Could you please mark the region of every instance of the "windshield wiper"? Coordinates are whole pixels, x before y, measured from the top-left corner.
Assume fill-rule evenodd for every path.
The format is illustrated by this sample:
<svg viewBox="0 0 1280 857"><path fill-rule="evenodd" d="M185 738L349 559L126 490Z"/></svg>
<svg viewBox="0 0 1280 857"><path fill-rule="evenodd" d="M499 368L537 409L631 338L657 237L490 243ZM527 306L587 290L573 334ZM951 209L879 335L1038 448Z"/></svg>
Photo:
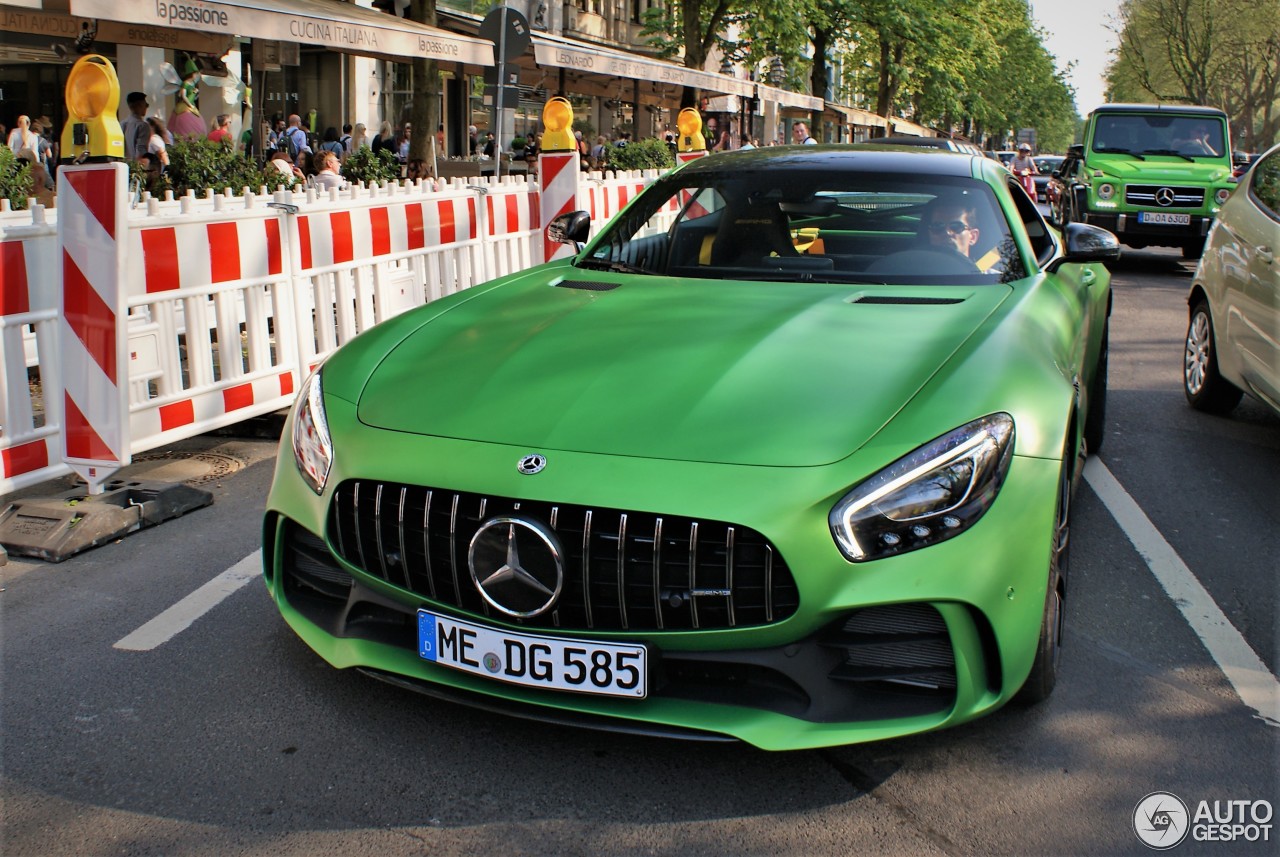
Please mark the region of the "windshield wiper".
<svg viewBox="0 0 1280 857"><path fill-rule="evenodd" d="M1125 148L1104 147L1100 148L1095 147L1093 151L1097 153L1116 154L1126 154L1143 161L1147 160L1142 155L1138 153Z"/></svg>
<svg viewBox="0 0 1280 857"><path fill-rule="evenodd" d="M587 258L578 261L576 266L578 267L622 273L645 274L652 274L653 272L646 268L619 261L613 261L602 259Z"/></svg>
<svg viewBox="0 0 1280 857"><path fill-rule="evenodd" d="M1179 151L1172 149L1147 149L1144 154L1153 155L1163 155L1180 157L1189 162L1195 163L1193 158Z"/></svg>

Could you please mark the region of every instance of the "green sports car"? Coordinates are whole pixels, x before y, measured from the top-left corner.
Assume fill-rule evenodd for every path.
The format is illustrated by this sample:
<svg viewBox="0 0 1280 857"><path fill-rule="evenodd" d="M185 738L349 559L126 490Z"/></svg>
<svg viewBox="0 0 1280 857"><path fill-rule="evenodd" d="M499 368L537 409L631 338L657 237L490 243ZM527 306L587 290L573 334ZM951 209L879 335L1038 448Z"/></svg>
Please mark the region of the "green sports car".
<svg viewBox="0 0 1280 857"><path fill-rule="evenodd" d="M1042 700L1054 686L1061 639L1071 490L1086 452L1102 443L1110 283L1102 262L1120 252L1112 234L1082 223L1054 232L1008 171L987 158L884 147L792 147L714 154L660 177L592 239L586 213L565 214L551 226L554 237L578 247L576 255L469 289L386 321L335 352L304 385L286 427L264 523L265 581L286 622L327 662L447 699L527 717L607 729L791 749L867 741L946 727L986 714L1015 698Z"/></svg>

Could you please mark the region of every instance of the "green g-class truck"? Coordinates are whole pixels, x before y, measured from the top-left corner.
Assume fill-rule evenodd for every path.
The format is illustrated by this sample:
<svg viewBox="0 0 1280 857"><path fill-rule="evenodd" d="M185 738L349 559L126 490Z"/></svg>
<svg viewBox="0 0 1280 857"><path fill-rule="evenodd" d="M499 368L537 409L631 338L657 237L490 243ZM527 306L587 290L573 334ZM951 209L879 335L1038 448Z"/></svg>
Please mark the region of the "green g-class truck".
<svg viewBox="0 0 1280 857"><path fill-rule="evenodd" d="M1233 164L1227 116L1220 110L1207 107L1176 105L1109 104L1096 108L1087 119L1083 144L1071 147L1067 159L1057 173L1061 188L1050 216L1059 226L1072 221L1090 223L1109 230L1130 247L1164 246L1181 247L1185 259L1200 257L1211 222L1235 186L1231 181Z"/></svg>

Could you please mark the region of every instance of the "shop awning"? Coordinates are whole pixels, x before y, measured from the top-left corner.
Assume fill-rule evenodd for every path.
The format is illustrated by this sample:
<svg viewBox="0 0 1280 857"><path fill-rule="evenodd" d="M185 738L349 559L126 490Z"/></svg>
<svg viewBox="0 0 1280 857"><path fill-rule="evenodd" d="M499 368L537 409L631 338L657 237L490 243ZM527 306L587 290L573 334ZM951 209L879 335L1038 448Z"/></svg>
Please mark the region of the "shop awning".
<svg viewBox="0 0 1280 857"><path fill-rule="evenodd" d="M888 121L891 123L891 134L896 134L917 136L924 137L935 137L940 135L933 130L909 121L905 119L895 118Z"/></svg>
<svg viewBox="0 0 1280 857"><path fill-rule="evenodd" d="M317 46L360 55L393 57L403 60L415 56L479 66L493 66L492 44L486 41L440 30L353 4L322 0L156 0L124 2L120 0L70 0L71 15L144 26L177 28Z"/></svg>
<svg viewBox="0 0 1280 857"><path fill-rule="evenodd" d="M691 69L655 58L597 47L542 34L533 34L535 59L538 65L569 69L582 73L617 77L650 82L672 86L691 86L704 91L750 97L754 92L755 83L719 74Z"/></svg>
<svg viewBox="0 0 1280 857"><path fill-rule="evenodd" d="M833 111L844 115L848 124L861 127L871 127L888 128L889 120L872 112L850 106L827 102L827 108Z"/></svg>
<svg viewBox="0 0 1280 857"><path fill-rule="evenodd" d="M757 96L760 100L771 103L775 103L783 107L799 108L808 111L822 111L824 107L823 99L812 96L762 84L756 84Z"/></svg>
<svg viewBox="0 0 1280 857"><path fill-rule="evenodd" d="M108 20L97 21L96 41L106 43L160 47L221 56L231 47L232 40L231 34L203 32L198 30L130 24ZM73 41L93 22L88 19L39 9L39 0L35 0L37 11L27 11L14 8L0 9L0 31L27 34L43 40L42 47L47 49L50 44ZM13 7L13 0L3 0L5 6Z"/></svg>

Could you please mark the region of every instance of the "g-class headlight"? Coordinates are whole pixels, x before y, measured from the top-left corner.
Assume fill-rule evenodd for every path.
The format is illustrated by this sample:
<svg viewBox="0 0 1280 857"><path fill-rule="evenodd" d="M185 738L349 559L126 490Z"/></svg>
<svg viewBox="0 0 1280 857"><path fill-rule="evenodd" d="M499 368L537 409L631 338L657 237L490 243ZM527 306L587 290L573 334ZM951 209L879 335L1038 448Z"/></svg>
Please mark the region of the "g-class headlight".
<svg viewBox="0 0 1280 857"><path fill-rule="evenodd" d="M324 409L320 370L316 370L304 383L297 400L291 440L295 462L304 480L318 494L323 493L333 458L333 450Z"/></svg>
<svg viewBox="0 0 1280 857"><path fill-rule="evenodd" d="M1115 186L1109 183L1102 183L1097 188L1097 195L1100 200L1109 200L1113 198L1116 190Z"/></svg>
<svg viewBox="0 0 1280 857"><path fill-rule="evenodd" d="M929 546L959 535L978 521L994 501L1007 474L1012 457L1014 426L1012 416L999 412L971 422L927 443L855 486L829 513L829 524L840 551L851 561L858 562L883 558Z"/></svg>
<svg viewBox="0 0 1280 857"><path fill-rule="evenodd" d="M1230 196L1233 191L1229 188L1220 188L1215 193L1215 199L1218 205L1224 204Z"/></svg>

